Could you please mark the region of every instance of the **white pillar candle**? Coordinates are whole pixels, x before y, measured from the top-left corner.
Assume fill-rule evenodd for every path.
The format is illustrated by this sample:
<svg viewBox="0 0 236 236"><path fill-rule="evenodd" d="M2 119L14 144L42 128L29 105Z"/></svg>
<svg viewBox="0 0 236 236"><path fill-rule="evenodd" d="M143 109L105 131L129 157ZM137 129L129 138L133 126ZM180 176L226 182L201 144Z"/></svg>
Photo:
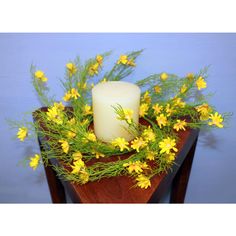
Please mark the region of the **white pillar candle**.
<svg viewBox="0 0 236 236"><path fill-rule="evenodd" d="M105 142L109 142L113 140L118 137L122 137L129 141L133 139L133 135L128 132L124 127L128 128L128 124L124 121L118 120L114 108L111 106L117 106L117 104L121 105L123 109L129 109L133 110L133 119L135 123L138 123L139 118L139 114L140 96L141 92L139 87L131 83L118 81L111 81L97 84L92 90L93 113L94 123L94 130L97 138Z"/></svg>

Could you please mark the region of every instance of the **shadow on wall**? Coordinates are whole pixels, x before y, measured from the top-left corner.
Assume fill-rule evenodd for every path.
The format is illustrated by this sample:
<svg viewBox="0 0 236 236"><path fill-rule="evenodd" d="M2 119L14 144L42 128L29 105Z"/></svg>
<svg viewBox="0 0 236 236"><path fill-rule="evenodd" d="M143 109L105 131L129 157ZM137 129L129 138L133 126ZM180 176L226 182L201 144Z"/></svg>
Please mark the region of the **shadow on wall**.
<svg viewBox="0 0 236 236"><path fill-rule="evenodd" d="M210 130L202 130L200 133L199 140L199 144L204 147L207 148L217 150L219 150L220 144L220 140L221 139L217 138L216 134L214 134L214 132Z"/></svg>

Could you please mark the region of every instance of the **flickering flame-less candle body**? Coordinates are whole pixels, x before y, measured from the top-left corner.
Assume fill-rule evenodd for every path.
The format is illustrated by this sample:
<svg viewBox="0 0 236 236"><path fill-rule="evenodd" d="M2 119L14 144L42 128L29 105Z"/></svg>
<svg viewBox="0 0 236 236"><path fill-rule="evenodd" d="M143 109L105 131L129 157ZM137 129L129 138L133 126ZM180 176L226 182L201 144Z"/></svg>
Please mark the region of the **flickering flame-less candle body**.
<svg viewBox="0 0 236 236"><path fill-rule="evenodd" d="M117 119L118 115L115 113L114 106L121 105L123 109L129 109L133 110L133 115L132 117L135 123L138 123L139 117L140 95L140 88L132 83L117 81L111 81L109 82L100 83L92 89L93 114L94 122L94 130L97 138L105 142L109 142L113 140L118 137L122 137L129 141L133 139L133 135L129 133L126 129L129 125L125 122Z"/></svg>

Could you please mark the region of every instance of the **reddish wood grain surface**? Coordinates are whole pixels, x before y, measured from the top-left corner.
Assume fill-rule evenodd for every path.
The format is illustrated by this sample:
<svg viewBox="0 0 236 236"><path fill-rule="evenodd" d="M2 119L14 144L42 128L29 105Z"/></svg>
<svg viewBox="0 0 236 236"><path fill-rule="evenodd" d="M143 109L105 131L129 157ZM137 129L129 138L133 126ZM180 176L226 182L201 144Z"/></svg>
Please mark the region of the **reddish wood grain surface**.
<svg viewBox="0 0 236 236"><path fill-rule="evenodd" d="M81 185L69 183L65 183L68 189L71 193L72 197L75 202L80 201L84 203L146 203L148 202L163 179L167 174L161 174L163 175L156 176L151 179L151 187L147 189L135 188L133 187L135 183L130 177L124 176L108 178L104 178L98 182L90 182L86 184L81 186ZM177 146L179 151L182 150L188 138L191 133L191 130L189 130L180 133L180 141Z"/></svg>

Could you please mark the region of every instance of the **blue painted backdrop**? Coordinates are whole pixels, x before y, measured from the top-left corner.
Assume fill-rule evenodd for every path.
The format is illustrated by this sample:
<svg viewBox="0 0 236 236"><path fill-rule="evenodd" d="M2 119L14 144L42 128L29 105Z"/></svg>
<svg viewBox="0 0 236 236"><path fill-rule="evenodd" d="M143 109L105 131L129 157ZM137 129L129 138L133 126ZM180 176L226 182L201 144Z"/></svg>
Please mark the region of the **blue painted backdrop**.
<svg viewBox="0 0 236 236"><path fill-rule="evenodd" d="M9 130L4 118L19 119L23 118L23 112L36 110L40 105L31 85L29 70L31 63L35 64L47 74L52 92L58 95L58 99L62 97L62 91L58 81L63 78L65 64L79 54L83 60L102 52L110 50L114 51L112 58L115 60L122 53L143 48L147 49L139 60L136 71L129 80L141 79L150 74L164 71L184 75L189 72L197 72L206 65L210 65L208 85L211 92L215 92L215 96L210 101L221 112L230 111L235 112L236 64L236 34L124 34L104 34L0 34L0 142L0 202L5 203L38 202L51 202L44 172L42 167L33 172L30 168L18 166L20 160L38 150L37 142L25 145L14 139L15 130ZM202 133L197 148L186 197L186 203L213 203L236 202L236 165L235 152L236 136L235 117L232 118L228 128L221 130L215 130L207 134Z"/></svg>

